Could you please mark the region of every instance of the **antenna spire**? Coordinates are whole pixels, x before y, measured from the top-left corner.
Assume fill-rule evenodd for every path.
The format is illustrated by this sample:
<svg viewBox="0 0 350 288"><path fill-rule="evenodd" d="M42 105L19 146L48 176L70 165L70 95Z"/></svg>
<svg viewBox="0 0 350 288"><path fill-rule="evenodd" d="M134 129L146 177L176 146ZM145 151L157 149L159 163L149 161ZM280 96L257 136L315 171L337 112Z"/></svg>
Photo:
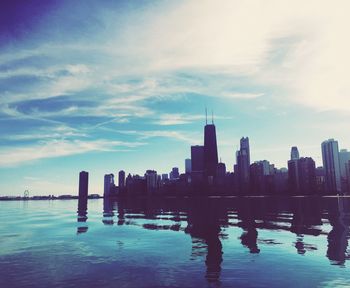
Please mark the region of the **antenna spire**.
<svg viewBox="0 0 350 288"><path fill-rule="evenodd" d="M212 111L212 124L214 124L213 109Z"/></svg>
<svg viewBox="0 0 350 288"><path fill-rule="evenodd" d="M207 126L207 106L205 109L206 123Z"/></svg>

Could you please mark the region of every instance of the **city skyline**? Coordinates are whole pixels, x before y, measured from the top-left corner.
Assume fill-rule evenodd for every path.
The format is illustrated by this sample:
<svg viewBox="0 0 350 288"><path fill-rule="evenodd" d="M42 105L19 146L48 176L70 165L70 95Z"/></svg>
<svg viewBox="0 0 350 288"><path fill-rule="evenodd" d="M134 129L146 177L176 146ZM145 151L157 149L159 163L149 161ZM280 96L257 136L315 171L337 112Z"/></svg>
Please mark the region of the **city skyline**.
<svg viewBox="0 0 350 288"><path fill-rule="evenodd" d="M226 170L232 171L241 136L249 136L251 162L267 159L279 168L287 167L291 146L297 146L301 157L312 157L318 166L322 165L321 142L332 137L339 141L339 149L350 148L348 125L350 121L347 73L350 62L348 51L350 46L346 30L350 24L346 14L350 4L341 1L336 5L314 1L289 3L267 2L262 6L223 0L221 6L211 1L147 2L138 5L122 1L101 5L96 1L77 3L46 1L42 3L35 1L27 2L5 1L1 4L0 57L0 183L1 195L20 195L28 188L33 195L54 194L78 194L77 175L82 169L90 172L89 192L102 194L103 175L120 171L142 174L149 169L169 173L173 167L179 167L183 173L185 160L191 156L190 146L202 139L202 128L205 121L204 109L213 110L217 128L218 156L226 165Z"/></svg>

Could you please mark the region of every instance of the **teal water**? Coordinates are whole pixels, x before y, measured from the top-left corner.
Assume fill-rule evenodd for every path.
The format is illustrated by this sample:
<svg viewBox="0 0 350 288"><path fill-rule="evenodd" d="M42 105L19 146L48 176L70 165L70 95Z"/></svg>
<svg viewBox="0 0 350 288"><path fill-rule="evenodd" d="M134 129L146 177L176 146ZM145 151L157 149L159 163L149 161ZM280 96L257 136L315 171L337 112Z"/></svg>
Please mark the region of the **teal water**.
<svg viewBox="0 0 350 288"><path fill-rule="evenodd" d="M78 200L30 201L0 201L0 287L350 287L350 250L348 246L350 218L350 198L208 198L186 199L167 198L163 199L121 199L117 201L89 200L87 210L78 208Z"/></svg>

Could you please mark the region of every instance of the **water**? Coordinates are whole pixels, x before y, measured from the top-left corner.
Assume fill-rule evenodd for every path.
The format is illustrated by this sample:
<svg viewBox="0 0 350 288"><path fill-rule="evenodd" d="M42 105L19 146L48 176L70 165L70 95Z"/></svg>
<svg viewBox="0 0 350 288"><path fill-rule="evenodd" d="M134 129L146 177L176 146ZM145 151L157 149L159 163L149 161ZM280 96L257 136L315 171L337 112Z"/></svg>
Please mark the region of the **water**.
<svg viewBox="0 0 350 288"><path fill-rule="evenodd" d="M350 218L350 198L208 198L186 199L167 198L163 199L133 199L113 201L89 200L87 211L74 200L36 201L0 201L0 287L350 287L350 252L348 245Z"/></svg>

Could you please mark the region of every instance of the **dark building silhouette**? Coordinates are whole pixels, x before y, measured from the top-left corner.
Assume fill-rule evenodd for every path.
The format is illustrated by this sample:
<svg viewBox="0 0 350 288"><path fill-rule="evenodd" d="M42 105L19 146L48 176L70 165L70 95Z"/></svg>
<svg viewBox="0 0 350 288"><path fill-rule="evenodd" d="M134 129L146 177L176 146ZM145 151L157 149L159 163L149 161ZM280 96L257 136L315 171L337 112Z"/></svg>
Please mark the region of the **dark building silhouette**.
<svg viewBox="0 0 350 288"><path fill-rule="evenodd" d="M322 152L323 166L325 170L325 181L327 193L336 194L341 192L341 179L340 168L339 155L338 142L333 139L328 140L321 143Z"/></svg>
<svg viewBox="0 0 350 288"><path fill-rule="evenodd" d="M84 171L81 171L79 174L79 198L82 199L87 199L88 195L88 172Z"/></svg>
<svg viewBox="0 0 350 288"><path fill-rule="evenodd" d="M299 184L299 193L302 195L310 195L315 193L316 191L316 169L314 160L310 157L303 157L298 160Z"/></svg>
<svg viewBox="0 0 350 288"><path fill-rule="evenodd" d="M299 179L298 164L298 160L289 160L288 163L288 179L289 189L291 194L298 194L299 190Z"/></svg>
<svg viewBox="0 0 350 288"><path fill-rule="evenodd" d="M217 138L216 140L216 129L212 118L212 124L206 124L204 128L204 167L205 175L209 181L212 182L213 178L217 177L216 176L218 163Z"/></svg>
<svg viewBox="0 0 350 288"><path fill-rule="evenodd" d="M237 165L237 169L237 173L238 187L240 191L240 192L244 192L248 191L249 187L250 177L250 157L249 138L247 137L242 137L240 141L240 150L237 151L236 155Z"/></svg>
<svg viewBox="0 0 350 288"><path fill-rule="evenodd" d="M299 157L299 152L297 147L295 146L294 145L291 149L291 160L297 160L301 157Z"/></svg>
<svg viewBox="0 0 350 288"><path fill-rule="evenodd" d="M190 174L192 170L192 168L191 159L185 159L185 172L186 174Z"/></svg>
<svg viewBox="0 0 350 288"><path fill-rule="evenodd" d="M250 190L251 194L256 195L265 195L270 194L269 188L270 188L268 184L269 182L270 168L270 163L266 160L262 160L264 161L257 161L250 165Z"/></svg>
<svg viewBox="0 0 350 288"><path fill-rule="evenodd" d="M78 202L77 221L79 224L77 228L77 234L85 233L88 231L88 227L86 223L88 218L87 215L87 198L80 198L79 197Z"/></svg>
<svg viewBox="0 0 350 288"><path fill-rule="evenodd" d="M197 146L191 146L191 158L192 170L191 175L192 183L197 183L202 181L203 180L204 168L204 146L200 145L195 145Z"/></svg>
<svg viewBox="0 0 350 288"><path fill-rule="evenodd" d="M125 186L125 171L121 170L120 170L118 174L118 184L119 188L124 188Z"/></svg>
<svg viewBox="0 0 350 288"><path fill-rule="evenodd" d="M114 175L112 174L108 174L104 175L104 197L108 197L113 196L114 192Z"/></svg>
<svg viewBox="0 0 350 288"><path fill-rule="evenodd" d="M179 171L178 167L173 167L171 172L170 173L170 180L174 180L179 179Z"/></svg>
<svg viewBox="0 0 350 288"><path fill-rule="evenodd" d="M221 163L218 163L217 169L217 173L216 184L220 185L224 185L225 184L226 172L226 167L225 163L219 162Z"/></svg>

